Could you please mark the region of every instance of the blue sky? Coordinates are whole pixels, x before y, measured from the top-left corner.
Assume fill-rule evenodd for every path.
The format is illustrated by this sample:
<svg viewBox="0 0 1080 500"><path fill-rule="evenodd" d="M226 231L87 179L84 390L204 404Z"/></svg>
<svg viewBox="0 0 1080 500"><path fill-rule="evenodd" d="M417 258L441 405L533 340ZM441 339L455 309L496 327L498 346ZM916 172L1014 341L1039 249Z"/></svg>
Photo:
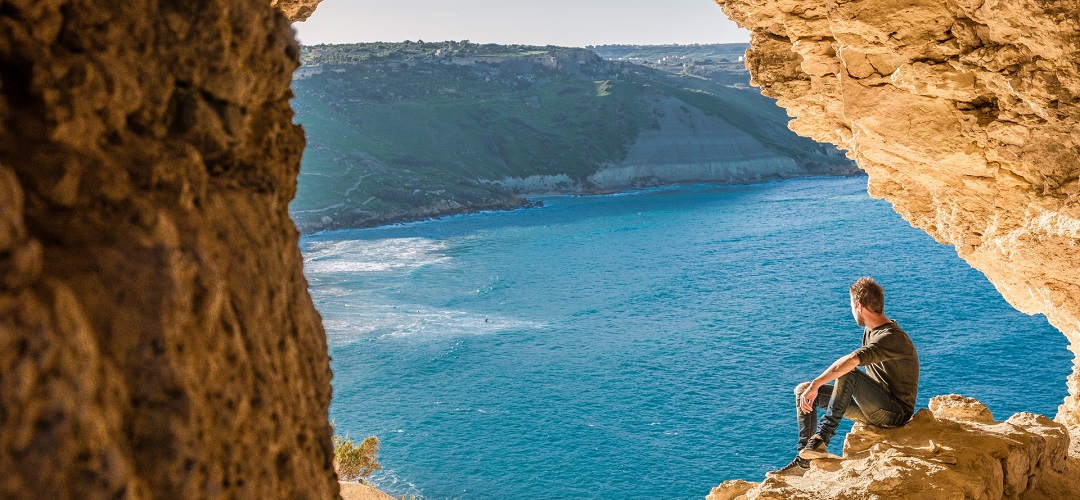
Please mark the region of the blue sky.
<svg viewBox="0 0 1080 500"><path fill-rule="evenodd" d="M749 34L727 19L720 8L711 0L353 0L324 0L307 22L294 24L301 42L305 44L417 40L434 41L467 39L473 42L487 43L577 46L624 43L637 44L671 44L748 42Z"/></svg>

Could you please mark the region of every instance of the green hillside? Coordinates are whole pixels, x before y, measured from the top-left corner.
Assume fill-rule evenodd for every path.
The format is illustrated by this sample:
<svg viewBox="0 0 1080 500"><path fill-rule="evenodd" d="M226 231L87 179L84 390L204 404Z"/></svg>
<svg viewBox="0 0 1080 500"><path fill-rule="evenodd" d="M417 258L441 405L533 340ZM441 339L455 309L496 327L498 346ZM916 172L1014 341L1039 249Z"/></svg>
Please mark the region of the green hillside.
<svg viewBox="0 0 1080 500"><path fill-rule="evenodd" d="M729 43L725 44L684 44L662 45L629 45L625 44L609 45L599 45L585 47L606 59L613 59L628 60L639 64L669 58L677 59L681 58L691 61L735 61L742 56L751 46L747 43Z"/></svg>
<svg viewBox="0 0 1080 500"><path fill-rule="evenodd" d="M495 181L510 177L565 174L577 189L590 189L588 177L605 164L620 163L642 129L655 126L645 97L659 93L673 96L693 107L728 121L768 146L809 163L838 161L835 157L819 155L817 143L797 137L786 129L787 116L770 101L751 91L728 88L705 79L672 74L628 63L605 61L589 50L552 47L479 45L462 42L369 44L303 47L305 66L322 72L294 81L296 120L305 127L309 142L303 158L298 194L290 210L303 231L334 227L356 227L472 210L518 206L523 202Z"/></svg>

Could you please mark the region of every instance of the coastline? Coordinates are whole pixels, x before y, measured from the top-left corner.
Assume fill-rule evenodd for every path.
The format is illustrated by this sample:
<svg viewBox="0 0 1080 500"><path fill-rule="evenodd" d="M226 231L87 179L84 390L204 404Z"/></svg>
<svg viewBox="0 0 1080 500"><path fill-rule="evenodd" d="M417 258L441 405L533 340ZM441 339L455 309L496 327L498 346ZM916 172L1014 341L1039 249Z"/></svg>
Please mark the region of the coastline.
<svg viewBox="0 0 1080 500"><path fill-rule="evenodd" d="M312 231L312 224L296 224L301 236L309 236L331 231L355 229L368 229L439 220L447 217L467 215L489 212L496 212L542 208L546 199L565 197L592 196L627 196L664 191L703 187L708 188L730 186L746 186L763 185L801 179L813 179L867 177L864 172L859 171L849 174L819 175L807 175L740 182L709 182L671 183L645 187L634 187L627 189L555 190L516 192L511 204L501 199L490 203L472 203L444 210L428 209L415 209L407 211L378 214L362 218L352 224L335 222L334 227L318 227Z"/></svg>
<svg viewBox="0 0 1080 500"><path fill-rule="evenodd" d="M602 196L555 195L541 210L464 215L386 228L331 232L304 240L305 272L325 322L337 388L332 413L344 429L387 436L382 461L399 465L372 478L392 493L447 498L480 491L491 497L616 497L632 490L653 498L702 497L725 477L761 481L766 471L789 461L792 430L783 381L767 371L743 374L756 382L738 388L765 401L760 435L712 454L690 452L714 446L716 426L743 426L735 393L722 401L725 380L743 356L759 356L766 368L798 354L800 342L773 342L786 350L756 349L751 342L812 334L835 350L855 340L836 332L859 333L833 309L855 275L872 274L897 289L894 315L911 331L924 332L925 350L964 359L981 346L1009 346L1008 337L1035 341L1061 335L1040 318L1017 314L977 272L956 258L955 252L909 225L882 200L869 198L865 176L807 178L743 186L673 186ZM1030 382L1039 386L1066 376L1072 359L1068 349L1031 352L1003 348L1001 356L959 369L946 359L921 393L928 397L970 382L970 372L1023 371L1034 358L1046 372ZM1001 419L1021 409L1051 414L1063 397L1061 391L1007 392L991 383L970 390L990 401ZM975 335L957 319L963 312L923 314L949 293L979 306L985 324ZM550 453L550 436L570 428L556 469L537 474L533 457ZM757 313L765 302L800 319L799 332L770 329L768 318ZM472 448L488 460L463 474L441 465ZM541 477L522 486L505 480L507 470ZM646 479L632 470L642 459L662 466ZM402 402L365 412L350 411L367 401ZM868 224L881 228L880 238L869 242L857 232ZM519 425L522 437L507 444L505 428ZM401 373L397 383L370 377L370 373ZM584 460L574 450L592 450L604 460ZM643 385L623 384L627 379L658 377ZM675 403L687 413L657 411ZM533 409L542 419L519 419ZM446 437L468 435L466 442Z"/></svg>

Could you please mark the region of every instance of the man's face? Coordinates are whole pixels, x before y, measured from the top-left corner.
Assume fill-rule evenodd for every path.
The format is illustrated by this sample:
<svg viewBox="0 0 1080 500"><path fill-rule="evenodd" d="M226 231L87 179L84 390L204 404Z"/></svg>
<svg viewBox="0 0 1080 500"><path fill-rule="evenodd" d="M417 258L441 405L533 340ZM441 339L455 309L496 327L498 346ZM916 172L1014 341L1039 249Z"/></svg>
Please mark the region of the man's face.
<svg viewBox="0 0 1080 500"><path fill-rule="evenodd" d="M862 315L862 309L861 304L858 304L853 297L850 297L850 304L853 317L859 326L865 326L865 321Z"/></svg>

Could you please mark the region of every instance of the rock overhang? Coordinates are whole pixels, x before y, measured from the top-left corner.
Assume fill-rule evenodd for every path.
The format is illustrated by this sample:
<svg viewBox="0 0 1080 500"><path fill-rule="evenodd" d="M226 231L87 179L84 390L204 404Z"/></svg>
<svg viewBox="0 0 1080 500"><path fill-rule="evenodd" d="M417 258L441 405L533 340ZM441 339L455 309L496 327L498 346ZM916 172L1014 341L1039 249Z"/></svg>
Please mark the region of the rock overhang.
<svg viewBox="0 0 1080 500"><path fill-rule="evenodd" d="M1066 2L1013 2L1005 0L858 0L839 2L715 0L733 20L753 33L747 61L754 83L795 118L789 126L799 134L838 145L868 173L870 195L888 200L905 219L943 243L954 245L959 256L986 275L1011 305L1028 314L1042 314L1065 335L1075 353L1080 339L1080 143L1080 70L1074 62L1080 58L1080 6ZM1075 369L1068 381L1069 395L1055 418L1071 426L1080 425L1080 375Z"/></svg>

